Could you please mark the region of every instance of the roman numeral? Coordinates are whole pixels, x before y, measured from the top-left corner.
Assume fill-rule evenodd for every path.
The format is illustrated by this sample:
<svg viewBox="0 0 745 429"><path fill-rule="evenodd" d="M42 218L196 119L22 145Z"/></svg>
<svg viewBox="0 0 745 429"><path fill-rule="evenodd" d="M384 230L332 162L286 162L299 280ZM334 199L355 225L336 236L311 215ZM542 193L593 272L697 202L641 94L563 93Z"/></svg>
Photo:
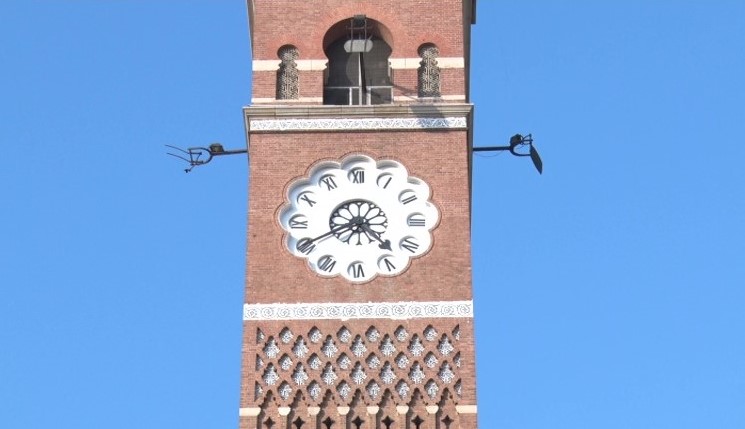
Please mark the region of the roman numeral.
<svg viewBox="0 0 745 429"><path fill-rule="evenodd" d="M382 187L383 189L387 189L388 186L391 182L393 177L390 175L383 175L379 177L378 182L378 186Z"/></svg>
<svg viewBox="0 0 745 429"><path fill-rule="evenodd" d="M324 256L318 260L318 267L323 271L327 272L331 272L335 266L336 262L333 257L329 256Z"/></svg>
<svg viewBox="0 0 745 429"><path fill-rule="evenodd" d="M310 198L309 194L302 194L299 198L299 200L305 201L310 207L313 207L316 203L317 202Z"/></svg>
<svg viewBox="0 0 745 429"><path fill-rule="evenodd" d="M300 215L299 216L295 216L290 219L289 224L290 228L295 229L307 229L308 225L308 221L304 216Z"/></svg>
<svg viewBox="0 0 745 429"><path fill-rule="evenodd" d="M410 237L408 237L401 241L400 246L402 248L407 250L412 253L415 253L418 248L419 248L419 244L416 242L414 238Z"/></svg>
<svg viewBox="0 0 745 429"><path fill-rule="evenodd" d="M302 253L307 255L311 253L315 248L316 246L314 242L310 239L309 238L305 238L300 240L299 240L296 245L297 250L298 250Z"/></svg>
<svg viewBox="0 0 745 429"><path fill-rule="evenodd" d="M408 204L416 200L417 200L417 198L416 194L412 191L405 191L400 197L400 202L404 204Z"/></svg>
<svg viewBox="0 0 745 429"><path fill-rule="evenodd" d="M350 180L351 178L352 183L359 184L360 184L364 183L365 179L365 174L364 170L360 169L359 169L351 171Z"/></svg>
<svg viewBox="0 0 745 429"><path fill-rule="evenodd" d="M355 279L364 278L365 274L364 272L362 263L355 263L350 266L350 272Z"/></svg>
<svg viewBox="0 0 745 429"><path fill-rule="evenodd" d="M390 272L396 269L395 265L387 258L386 257L383 261L388 272Z"/></svg>
<svg viewBox="0 0 745 429"><path fill-rule="evenodd" d="M407 222L408 226L423 227L426 225L426 219L423 215L419 214L415 214L408 217Z"/></svg>
<svg viewBox="0 0 745 429"><path fill-rule="evenodd" d="M325 176L321 178L321 182L325 185L326 185L327 190L332 190L337 188L337 185L335 181L333 176Z"/></svg>

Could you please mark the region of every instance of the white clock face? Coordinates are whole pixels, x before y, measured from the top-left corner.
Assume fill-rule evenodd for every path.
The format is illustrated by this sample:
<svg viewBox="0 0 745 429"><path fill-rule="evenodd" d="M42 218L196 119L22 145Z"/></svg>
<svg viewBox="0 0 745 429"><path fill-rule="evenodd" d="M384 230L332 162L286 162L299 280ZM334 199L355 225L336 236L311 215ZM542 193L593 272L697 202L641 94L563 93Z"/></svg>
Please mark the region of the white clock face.
<svg viewBox="0 0 745 429"><path fill-rule="evenodd" d="M403 164L392 160L375 160L363 155L354 155L337 162L325 162L314 167L307 177L295 181L289 187L286 204L280 211L279 222L286 232L285 243L289 251L297 257L306 259L313 270L322 276L332 277L340 275L350 281L358 283L368 281L379 275L393 276L401 273L408 267L411 258L426 254L432 246L431 231L439 222L439 211L430 201L430 188L423 180L409 176Z"/></svg>

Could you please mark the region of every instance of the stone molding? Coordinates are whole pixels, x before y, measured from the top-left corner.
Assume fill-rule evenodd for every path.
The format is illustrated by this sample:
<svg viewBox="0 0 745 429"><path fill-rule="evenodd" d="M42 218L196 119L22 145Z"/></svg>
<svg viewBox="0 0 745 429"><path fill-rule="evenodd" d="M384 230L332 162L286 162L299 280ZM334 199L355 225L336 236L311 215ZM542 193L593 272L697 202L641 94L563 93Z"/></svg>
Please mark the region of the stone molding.
<svg viewBox="0 0 745 429"><path fill-rule="evenodd" d="M469 103L429 103L386 104L376 105L317 105L309 106L287 105L273 105L247 106L243 108L245 119L250 120L290 118L294 119L365 118L432 118L455 117L470 117L474 106Z"/></svg>
<svg viewBox="0 0 745 429"><path fill-rule="evenodd" d="M262 120L253 119L249 121L249 130L254 131L336 131L359 130L385 130L396 129L400 130L433 129L467 129L467 123L466 118L460 117L445 117L443 118L357 118L353 119L337 118L315 119L284 119Z"/></svg>
<svg viewBox="0 0 745 429"><path fill-rule="evenodd" d="M290 320L313 320L324 319L338 320L361 319L386 319L401 320L423 318L453 318L457 317L468 318L473 318L473 304L471 300L465 301L404 302L376 303L300 303L244 304L243 315L243 321Z"/></svg>

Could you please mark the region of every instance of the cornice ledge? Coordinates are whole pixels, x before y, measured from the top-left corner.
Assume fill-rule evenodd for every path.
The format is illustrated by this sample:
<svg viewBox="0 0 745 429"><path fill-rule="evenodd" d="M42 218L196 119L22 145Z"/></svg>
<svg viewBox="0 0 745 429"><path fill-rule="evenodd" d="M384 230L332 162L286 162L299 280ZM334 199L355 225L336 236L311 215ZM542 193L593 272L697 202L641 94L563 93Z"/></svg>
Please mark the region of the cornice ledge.
<svg viewBox="0 0 745 429"><path fill-rule="evenodd" d="M434 104L377 105L369 106L335 106L329 105L307 106L278 105L272 106L264 106L254 105L244 107L245 120L280 119L324 119L343 118L347 119L358 118L409 118L470 117L473 110L473 105L469 103L438 103Z"/></svg>

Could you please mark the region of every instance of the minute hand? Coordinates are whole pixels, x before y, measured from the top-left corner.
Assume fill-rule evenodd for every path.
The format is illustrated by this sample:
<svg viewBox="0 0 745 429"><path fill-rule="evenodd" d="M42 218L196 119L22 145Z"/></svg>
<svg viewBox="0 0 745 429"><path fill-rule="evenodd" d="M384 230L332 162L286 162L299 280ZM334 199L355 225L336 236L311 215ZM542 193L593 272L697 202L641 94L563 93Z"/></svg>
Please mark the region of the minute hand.
<svg viewBox="0 0 745 429"><path fill-rule="evenodd" d="M344 230L352 226L351 222L342 225L338 225L332 228L327 232L317 237L310 239L308 239L308 243L311 243L322 239L326 237Z"/></svg>
<svg viewBox="0 0 745 429"><path fill-rule="evenodd" d="M367 224L362 224L361 227L369 237L371 234L373 238L380 242L379 248L391 251L392 249L390 240L382 240L379 234L371 229Z"/></svg>

